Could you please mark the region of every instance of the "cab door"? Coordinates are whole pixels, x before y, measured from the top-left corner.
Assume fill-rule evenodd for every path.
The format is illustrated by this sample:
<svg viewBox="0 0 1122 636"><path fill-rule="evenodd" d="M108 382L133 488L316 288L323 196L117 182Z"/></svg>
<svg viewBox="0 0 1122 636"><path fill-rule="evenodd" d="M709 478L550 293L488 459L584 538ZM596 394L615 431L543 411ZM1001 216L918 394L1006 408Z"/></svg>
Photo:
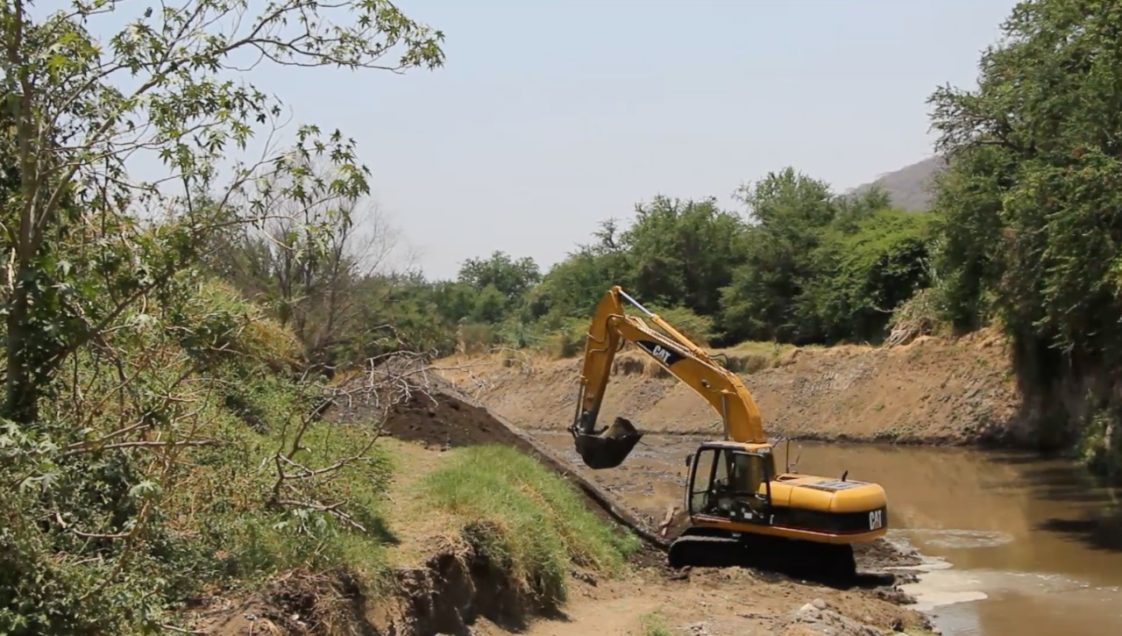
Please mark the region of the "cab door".
<svg viewBox="0 0 1122 636"><path fill-rule="evenodd" d="M687 510L690 515L705 514L711 508L712 490L712 485L717 464L717 448L702 448L694 454L691 463L691 468L687 491Z"/></svg>
<svg viewBox="0 0 1122 636"><path fill-rule="evenodd" d="M703 448L693 456L687 496L687 508L690 515L705 515L755 523L768 523L770 516L770 488L766 487L769 477L766 458L729 448Z"/></svg>

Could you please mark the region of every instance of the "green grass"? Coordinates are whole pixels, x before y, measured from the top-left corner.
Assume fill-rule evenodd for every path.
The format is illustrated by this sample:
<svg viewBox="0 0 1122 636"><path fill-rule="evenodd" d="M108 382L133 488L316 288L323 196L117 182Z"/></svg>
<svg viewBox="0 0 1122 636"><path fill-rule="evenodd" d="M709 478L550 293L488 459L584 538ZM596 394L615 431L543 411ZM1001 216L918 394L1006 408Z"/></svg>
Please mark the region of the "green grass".
<svg viewBox="0 0 1122 636"><path fill-rule="evenodd" d="M492 445L458 449L448 465L428 475L423 484L425 494L433 503L462 519L464 537L489 557L495 564L511 573L512 577L533 600L545 606L556 604L566 599L565 576L572 565L610 574L617 574L626 566L626 558L639 547L638 539L608 524L594 515L574 488L536 460L510 447Z"/></svg>
<svg viewBox="0 0 1122 636"><path fill-rule="evenodd" d="M655 612L645 614L640 618L643 636L674 636L674 632L667 626L662 616Z"/></svg>

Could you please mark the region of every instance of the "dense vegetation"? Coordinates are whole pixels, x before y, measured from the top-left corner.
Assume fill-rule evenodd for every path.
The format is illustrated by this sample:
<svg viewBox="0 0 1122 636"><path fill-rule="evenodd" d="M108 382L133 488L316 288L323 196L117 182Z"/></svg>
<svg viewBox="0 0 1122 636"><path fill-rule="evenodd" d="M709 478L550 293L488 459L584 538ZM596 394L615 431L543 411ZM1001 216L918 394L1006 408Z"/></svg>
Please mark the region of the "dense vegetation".
<svg viewBox="0 0 1122 636"><path fill-rule="evenodd" d="M503 252L465 262L456 280L431 282L419 277L399 278L401 303L395 303L386 319L398 325L426 325L428 331L414 331L414 343L448 353L457 346L473 352L495 346L547 348L559 355L572 355L594 306L610 285L619 284L701 342L728 344L747 338L797 343L830 343L844 340L881 341L896 308L931 283L928 264L933 239L931 214L893 210L886 195L876 188L857 196L837 196L826 184L787 168L741 189L746 212L721 210L714 199L684 201L660 196L636 206L634 218L624 230L613 220L605 221L590 241L543 274L530 258L516 259Z"/></svg>
<svg viewBox="0 0 1122 636"><path fill-rule="evenodd" d="M252 133L269 130L283 113L279 104L249 84L228 80L248 59L265 58L281 64L407 69L441 64L440 35L382 2L341 2L319 11L306 2L281 0L259 13L237 3L202 1L123 15L121 31L101 40L86 29L91 20L123 10L111 2L83 2L33 18L29 2L5 2L0 10L4 73L0 134L2 225L0 243L6 272L0 289L5 395L0 411L0 476L6 499L0 518L0 634L92 634L153 632L179 620L175 611L202 592L249 586L295 568L321 571L343 563L360 580L376 586L384 530L380 511L388 470L371 425L320 427L316 418L334 398L400 390L400 380L387 372L331 387L322 362L304 352L321 348L303 292L313 281L293 279L278 297L286 310L252 304L207 266L208 257L233 230L284 222L304 242L301 258L319 260L333 247L318 218L344 219L349 205L366 193L365 173L348 138L302 126L282 151L251 152ZM142 180L130 171L136 160L165 169L158 182Z"/></svg>
<svg viewBox="0 0 1122 636"><path fill-rule="evenodd" d="M318 597L301 617L316 633L329 633L334 613L348 604L340 589L378 591L386 581L385 547L394 536L383 498L396 466L376 443L389 411L424 388L411 378L425 361L425 351L453 345L446 315L493 322L513 309L537 275L532 262L468 262L458 283L432 286L415 276L382 275L377 267L392 244L366 212L367 174L349 137L310 124L279 134L284 105L245 81L244 68L268 64L401 71L442 66L442 35L381 0L330 3L278 0L267 5L205 0L134 11L100 0L37 12L19 0L0 6L4 77L0 116L0 249L5 267L0 289L5 393L0 405L0 478L7 499L0 515L0 634L120 634L182 631L191 605L218 595L236 600L275 581L311 577ZM571 487L526 458L503 462L548 502L523 502L522 513L563 515L589 538L584 542L548 535L520 547L509 564L529 593L563 594L555 578L575 558L592 568L617 566L629 544L605 524L574 512L578 501ZM339 405L364 404L363 417L327 421ZM104 38L88 30L91 23L124 25ZM508 537L506 528L487 526L493 547ZM456 508L436 477L434 492Z"/></svg>
<svg viewBox="0 0 1122 636"><path fill-rule="evenodd" d="M963 330L998 319L1014 339L1019 370L1043 422L1042 433L1050 444L1082 430L1085 455L1096 466L1113 470L1122 456L1122 436L1116 427L1122 415L1117 364L1122 352L1122 189L1122 17L1122 3L1111 0L1036 0L1019 4L1003 25L1004 39L982 55L978 88L968 91L945 87L933 93L934 123L940 134L940 147L952 164L941 178L936 205L944 216L939 265L945 279L942 289L948 316Z"/></svg>
<svg viewBox="0 0 1122 636"><path fill-rule="evenodd" d="M627 222L605 221L586 244L544 272L534 261L500 252L465 262L456 280L438 281L384 267L393 240L364 206L368 176L349 137L308 124L295 130L282 151L254 146L280 119L283 105L251 85L229 80L250 62L402 71L442 65L441 35L380 0L319 4L278 0L259 13L248 4L198 0L124 16L120 32L101 39L87 30L91 19L122 9L99 0L34 17L19 0L0 7L4 73L0 161L4 398L0 407L0 477L9 496L0 518L0 632L13 634L154 632L205 589L244 589L284 572L344 566L366 585L377 586L387 531L380 497L392 468L376 445L379 410L360 423L325 425L321 416L334 402L365 399L387 409L414 389L402 371L424 356L501 347L544 347L557 356L575 354L592 308L609 285L620 284L697 339L719 346L750 338L796 344L883 340L892 329L928 330L944 323L961 332L996 323L1010 333L1043 446L1076 442L1093 467L1116 471L1122 452L1122 380L1113 364L1122 354L1122 198L1122 1L1032 0L1019 4L1005 25L1006 38L983 55L977 90L937 89L933 117L949 167L940 177L932 212L903 213L876 188L852 197L790 167L740 187L738 209L722 210L715 199L683 200L661 196L637 205ZM465 453L427 483L434 503L487 522L478 538L497 554L510 554L532 593L554 600L567 558L611 568L628 548L580 513L574 499L521 460L484 449ZM165 172L147 181L130 171L138 159ZM480 463L504 467L500 475L477 469ZM499 489L514 480L531 491ZM523 531L548 525L560 534Z"/></svg>

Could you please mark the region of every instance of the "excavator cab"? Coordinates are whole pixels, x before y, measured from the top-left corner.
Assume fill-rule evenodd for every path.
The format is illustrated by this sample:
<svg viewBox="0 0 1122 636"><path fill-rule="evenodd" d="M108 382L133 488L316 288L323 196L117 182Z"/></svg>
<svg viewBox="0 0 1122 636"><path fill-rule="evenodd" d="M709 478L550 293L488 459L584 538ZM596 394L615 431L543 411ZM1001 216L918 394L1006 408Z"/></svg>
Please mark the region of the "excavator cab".
<svg viewBox="0 0 1122 636"><path fill-rule="evenodd" d="M687 510L690 515L702 515L749 521L764 520L771 505L771 494L770 485L775 471L773 455L769 452L749 451L733 443L702 444L690 460L690 471L688 491Z"/></svg>

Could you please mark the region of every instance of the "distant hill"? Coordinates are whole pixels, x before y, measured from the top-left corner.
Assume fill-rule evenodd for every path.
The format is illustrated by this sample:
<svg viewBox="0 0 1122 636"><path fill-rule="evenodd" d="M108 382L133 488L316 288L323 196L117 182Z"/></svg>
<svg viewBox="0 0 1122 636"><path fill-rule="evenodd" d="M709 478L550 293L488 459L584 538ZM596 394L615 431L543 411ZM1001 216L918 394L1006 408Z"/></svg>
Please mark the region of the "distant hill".
<svg viewBox="0 0 1122 636"><path fill-rule="evenodd" d="M927 210L933 197L930 189L933 177L944 167L945 163L941 157L934 156L895 171L883 174L872 182L855 188L850 192L859 193L875 184L879 185L888 192L894 205L907 210Z"/></svg>

